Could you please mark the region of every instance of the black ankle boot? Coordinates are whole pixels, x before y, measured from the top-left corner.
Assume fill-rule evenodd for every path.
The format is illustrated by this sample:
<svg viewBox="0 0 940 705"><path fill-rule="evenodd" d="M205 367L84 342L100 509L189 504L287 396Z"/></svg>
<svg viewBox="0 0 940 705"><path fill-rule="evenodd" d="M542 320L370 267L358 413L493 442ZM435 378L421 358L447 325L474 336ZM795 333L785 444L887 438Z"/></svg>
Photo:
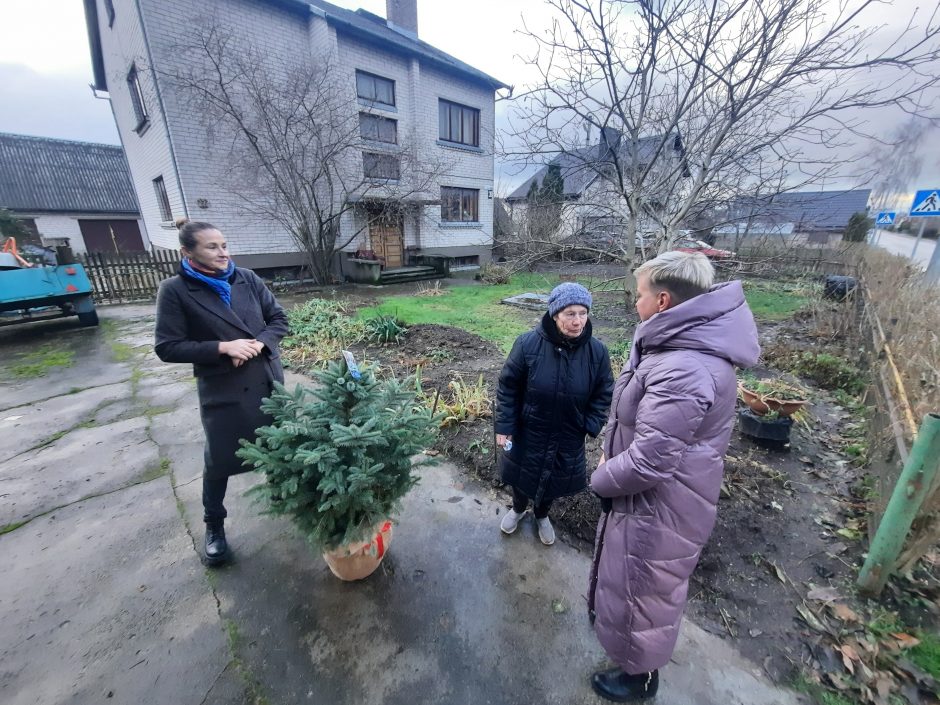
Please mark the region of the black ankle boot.
<svg viewBox="0 0 940 705"><path fill-rule="evenodd" d="M596 693L609 700L617 702L632 702L652 698L658 690L658 671L636 675L629 675L619 668L596 672L592 677L592 685Z"/></svg>
<svg viewBox="0 0 940 705"><path fill-rule="evenodd" d="M206 522L206 529L204 554L207 565L214 566L221 564L228 558L228 548L224 531L223 521L217 522Z"/></svg>

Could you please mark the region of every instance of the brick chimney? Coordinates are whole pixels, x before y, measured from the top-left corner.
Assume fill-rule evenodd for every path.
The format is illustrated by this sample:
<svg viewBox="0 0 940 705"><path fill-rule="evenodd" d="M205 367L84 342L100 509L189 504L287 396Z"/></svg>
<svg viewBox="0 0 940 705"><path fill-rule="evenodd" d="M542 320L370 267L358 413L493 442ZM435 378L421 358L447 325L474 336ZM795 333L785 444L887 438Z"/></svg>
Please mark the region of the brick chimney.
<svg viewBox="0 0 940 705"><path fill-rule="evenodd" d="M395 25L399 28L409 31L417 35L418 31L417 0L386 0L386 17L388 22Z"/></svg>

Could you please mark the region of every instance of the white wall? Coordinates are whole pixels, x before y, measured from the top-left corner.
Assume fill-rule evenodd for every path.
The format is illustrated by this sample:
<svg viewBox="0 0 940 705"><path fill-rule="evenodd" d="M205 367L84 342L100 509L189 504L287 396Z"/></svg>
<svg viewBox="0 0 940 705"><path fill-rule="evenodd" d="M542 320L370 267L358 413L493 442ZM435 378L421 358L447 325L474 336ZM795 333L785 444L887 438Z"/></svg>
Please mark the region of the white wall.
<svg viewBox="0 0 940 705"><path fill-rule="evenodd" d="M77 218L63 215L40 215L34 216L37 229L44 242L52 238L69 238L69 244L75 253L85 252L85 247Z"/></svg>
<svg viewBox="0 0 940 705"><path fill-rule="evenodd" d="M113 0L115 11L115 23L110 28L103 0L97 0L98 17L107 84L114 116L127 158L144 225L142 230L153 244L161 247L176 248L178 244L176 229L162 220L152 180L162 174L174 218L186 215L183 196L173 163L166 122L163 117L135 0ZM150 126L139 134L133 131L137 123L126 80L127 74L132 64L136 64Z"/></svg>
<svg viewBox="0 0 940 705"><path fill-rule="evenodd" d="M182 95L177 95L168 81L161 79L160 92L167 119L161 114L152 72L139 70L152 123L143 136L133 132L135 120L125 78L131 62L150 67L143 36L145 32L158 73L188 69L188 57L180 49L196 24L222 23L236 37L246 37L273 60L296 66L310 65L312 54L335 49L339 68L354 100L356 68L396 80L396 111L400 140L413 136L414 143L428 161L442 164L445 175L422 195L429 200L440 199L440 185L479 189L479 225L441 225L439 206L423 206L421 218L405 217L405 246L420 242L421 247L492 247L493 201L486 196L493 183L494 94L493 90L339 33L318 17L301 15L258 0L114 0L117 17L113 29L108 28L103 0L99 0L99 21L112 104L151 241L159 247L177 247L176 230L161 223L152 184L153 177L163 174L174 216L188 215L192 219L212 222L225 232L233 254L292 253L298 249L285 229L274 221L249 213L227 189L222 177L230 167L222 148L207 141L206 128ZM438 102L439 97L481 109L481 153L438 145ZM353 250L368 243L366 232L345 249ZM352 216L344 219L343 228L354 227ZM138 1L144 21L140 23L136 7ZM200 198L209 203L205 209L197 205ZM177 183L176 168L183 185ZM359 111L353 99L351 109Z"/></svg>

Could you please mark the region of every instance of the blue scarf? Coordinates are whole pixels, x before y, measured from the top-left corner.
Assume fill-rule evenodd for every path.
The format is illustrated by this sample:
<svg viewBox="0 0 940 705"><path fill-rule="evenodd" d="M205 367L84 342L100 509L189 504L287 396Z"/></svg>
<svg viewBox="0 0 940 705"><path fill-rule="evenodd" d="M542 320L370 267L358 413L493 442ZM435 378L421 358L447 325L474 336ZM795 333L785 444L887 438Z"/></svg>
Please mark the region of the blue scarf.
<svg viewBox="0 0 940 705"><path fill-rule="evenodd" d="M230 259L227 269L225 271L213 276L205 274L194 269L190 263L189 258L183 257L181 264L181 270L182 274L195 281L201 282L205 284L220 297L227 306L231 307L231 285L228 280L235 271L235 267L234 262Z"/></svg>

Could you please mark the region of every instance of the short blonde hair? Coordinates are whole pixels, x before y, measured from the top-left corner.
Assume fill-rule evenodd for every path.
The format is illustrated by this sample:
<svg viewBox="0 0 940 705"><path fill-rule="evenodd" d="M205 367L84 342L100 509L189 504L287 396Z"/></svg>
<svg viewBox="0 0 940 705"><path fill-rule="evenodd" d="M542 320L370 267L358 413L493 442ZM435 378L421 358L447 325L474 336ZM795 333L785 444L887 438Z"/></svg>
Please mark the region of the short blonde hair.
<svg viewBox="0 0 940 705"><path fill-rule="evenodd" d="M633 272L636 277L643 275L647 276L652 287L667 290L680 303L708 291L714 283L715 270L709 259L704 254L676 251L668 251L643 264Z"/></svg>

